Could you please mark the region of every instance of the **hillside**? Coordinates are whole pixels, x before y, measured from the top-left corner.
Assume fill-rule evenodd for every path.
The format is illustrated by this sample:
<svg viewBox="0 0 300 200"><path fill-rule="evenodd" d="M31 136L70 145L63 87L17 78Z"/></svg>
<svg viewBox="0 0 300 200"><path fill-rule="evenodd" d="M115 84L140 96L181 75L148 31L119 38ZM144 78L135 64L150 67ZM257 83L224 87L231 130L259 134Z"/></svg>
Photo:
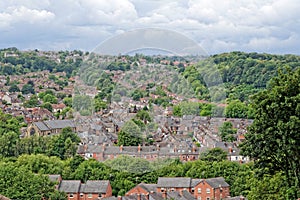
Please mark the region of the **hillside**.
<svg viewBox="0 0 300 200"><path fill-rule="evenodd" d="M220 90L220 87L225 89L226 97L232 99L238 99L242 101L246 101L249 99L249 95L253 94L264 88L268 87L269 80L278 74L278 70L285 70L286 67L290 67L293 70L300 67L300 56L292 55L278 55L254 53L233 52L229 53L224 53L211 56L209 58L199 62L196 66L188 66L183 73L184 76L191 81L193 87L197 93L199 98L206 99L218 99L216 96L219 93L225 91ZM217 94L213 93L214 96L209 96L208 91L202 87L208 85L212 88L217 87L219 88ZM220 71L216 74L217 69Z"/></svg>

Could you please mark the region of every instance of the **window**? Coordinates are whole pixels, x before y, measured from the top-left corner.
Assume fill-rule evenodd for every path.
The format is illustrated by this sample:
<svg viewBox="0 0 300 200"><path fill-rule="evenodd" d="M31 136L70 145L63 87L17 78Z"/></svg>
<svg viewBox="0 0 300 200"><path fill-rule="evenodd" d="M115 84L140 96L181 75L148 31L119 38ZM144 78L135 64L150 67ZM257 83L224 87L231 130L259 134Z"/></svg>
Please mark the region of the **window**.
<svg viewBox="0 0 300 200"><path fill-rule="evenodd" d="M92 194L90 192L88 195L88 198L92 198Z"/></svg>
<svg viewBox="0 0 300 200"><path fill-rule="evenodd" d="M201 194L201 188L198 188L198 192L197 190L198 194Z"/></svg>
<svg viewBox="0 0 300 200"><path fill-rule="evenodd" d="M175 189L173 188L171 188L171 191L175 191Z"/></svg>
<svg viewBox="0 0 300 200"><path fill-rule="evenodd" d="M70 198L74 198L74 194L72 193L70 193L69 196Z"/></svg>
<svg viewBox="0 0 300 200"><path fill-rule="evenodd" d="M101 192L100 194L99 192L98 197L100 197L101 199L102 195Z"/></svg>
<svg viewBox="0 0 300 200"><path fill-rule="evenodd" d="M191 190L192 193L194 193L194 186Z"/></svg>
<svg viewBox="0 0 300 200"><path fill-rule="evenodd" d="M208 193L210 193L210 189L208 187L206 190L206 193L210 194Z"/></svg>
<svg viewBox="0 0 300 200"><path fill-rule="evenodd" d="M84 194L82 193L80 193L80 198L83 198Z"/></svg>
<svg viewBox="0 0 300 200"><path fill-rule="evenodd" d="M165 190L165 188L161 188L161 192L164 192Z"/></svg>
<svg viewBox="0 0 300 200"><path fill-rule="evenodd" d="M206 200L210 200L209 196L208 198L207 196Z"/></svg>

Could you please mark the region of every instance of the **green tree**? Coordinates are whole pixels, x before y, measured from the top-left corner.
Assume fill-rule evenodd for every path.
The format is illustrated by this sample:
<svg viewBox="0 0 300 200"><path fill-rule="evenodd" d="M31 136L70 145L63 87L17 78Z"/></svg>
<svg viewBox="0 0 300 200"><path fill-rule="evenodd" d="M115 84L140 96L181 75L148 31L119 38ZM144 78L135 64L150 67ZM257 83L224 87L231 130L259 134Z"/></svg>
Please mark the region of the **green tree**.
<svg viewBox="0 0 300 200"><path fill-rule="evenodd" d="M47 102L52 104L56 104L58 101L56 97L54 95L50 94L46 94L43 98L43 102L46 103Z"/></svg>
<svg viewBox="0 0 300 200"><path fill-rule="evenodd" d="M14 84L10 86L9 91L10 92L20 92L20 90L18 86L16 85L18 84Z"/></svg>
<svg viewBox="0 0 300 200"><path fill-rule="evenodd" d="M224 122L220 128L219 129L219 134L222 140L223 141L228 142L232 142L236 140L236 137L235 136L237 132L237 129L233 128L233 126L231 122Z"/></svg>
<svg viewBox="0 0 300 200"><path fill-rule="evenodd" d="M225 116L229 118L248 118L248 112L249 110L248 106L244 103L238 100L232 100L225 109Z"/></svg>
<svg viewBox="0 0 300 200"><path fill-rule="evenodd" d="M146 125L147 123L152 121L152 119L149 113L150 112L148 112L144 110L139 110L136 115L136 119L137 118L141 120L142 120Z"/></svg>
<svg viewBox="0 0 300 200"><path fill-rule="evenodd" d="M21 90L22 94L31 94L29 93L34 94L35 93L34 88L31 84L27 84L23 85L23 86Z"/></svg>
<svg viewBox="0 0 300 200"><path fill-rule="evenodd" d="M49 143L48 151L48 155L52 156L56 156L62 159L65 159L74 156L76 153L77 145L80 141L80 139L76 134L72 132L71 128L67 127L69 128L64 128L61 133L61 134L53 136L52 137L51 141Z"/></svg>
<svg viewBox="0 0 300 200"><path fill-rule="evenodd" d="M272 80L268 89L259 93L253 97L253 105L256 116L253 123L249 128L248 134L246 134L246 140L242 145L242 150L243 154L249 156L254 159L257 166L263 169L265 173L269 173L273 174L277 172L283 172L283 175L287 177L287 181L289 188L293 189L294 193L288 199L297 199L300 195L299 187L300 179L300 96L300 68L294 72L288 69L287 73L279 72L279 76Z"/></svg>
<svg viewBox="0 0 300 200"><path fill-rule="evenodd" d="M47 102L44 103L39 107L44 108L50 111L51 113L53 110L51 103Z"/></svg>
<svg viewBox="0 0 300 200"><path fill-rule="evenodd" d="M25 102L24 105L25 107L30 108L37 107L39 105L39 101L37 95L31 95L30 99Z"/></svg>
<svg viewBox="0 0 300 200"><path fill-rule="evenodd" d="M227 159L227 154L223 149L219 148L215 148L208 150L202 153L201 152L200 158L201 160L208 161L219 161L217 162L223 161Z"/></svg>

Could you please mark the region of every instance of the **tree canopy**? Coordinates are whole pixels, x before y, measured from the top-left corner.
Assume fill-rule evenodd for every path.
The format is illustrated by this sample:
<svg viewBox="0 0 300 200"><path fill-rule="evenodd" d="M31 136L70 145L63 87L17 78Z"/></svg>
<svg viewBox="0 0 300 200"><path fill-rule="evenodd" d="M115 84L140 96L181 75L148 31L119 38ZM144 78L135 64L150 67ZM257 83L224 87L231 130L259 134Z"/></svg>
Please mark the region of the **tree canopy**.
<svg viewBox="0 0 300 200"><path fill-rule="evenodd" d="M282 172L287 178L287 182L294 193L289 195L289 199L296 199L300 194L299 188L300 178L300 68L294 72L287 68L287 72L280 71L278 76L272 80L268 89L255 95L252 102L255 112L255 118L253 124L249 127L249 131L246 135L246 140L242 145L242 149L244 154L249 156L254 159L258 167L263 169L265 173L275 174L277 172Z"/></svg>

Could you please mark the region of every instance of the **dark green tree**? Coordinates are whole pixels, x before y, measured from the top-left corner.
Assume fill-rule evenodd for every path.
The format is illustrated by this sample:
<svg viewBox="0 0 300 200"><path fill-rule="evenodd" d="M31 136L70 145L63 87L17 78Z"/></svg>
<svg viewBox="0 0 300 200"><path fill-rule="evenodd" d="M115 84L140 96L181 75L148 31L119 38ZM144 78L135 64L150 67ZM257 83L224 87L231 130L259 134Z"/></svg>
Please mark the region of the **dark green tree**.
<svg viewBox="0 0 300 200"><path fill-rule="evenodd" d="M10 92L20 92L20 90L18 86L16 85L18 84L14 84L10 86L9 91Z"/></svg>
<svg viewBox="0 0 300 200"><path fill-rule="evenodd" d="M265 173L269 173L273 174L277 172L282 172L287 178L288 187L295 192L287 199L297 199L300 195L300 140L300 68L294 72L288 69L286 73L280 71L278 76L272 80L268 89L259 93L253 97L253 105L256 116L253 123L249 128L248 134L246 134L246 140L242 145L243 154L249 156L254 160L258 167L263 169Z"/></svg>
<svg viewBox="0 0 300 200"><path fill-rule="evenodd" d="M201 160L208 161L219 161L217 162L223 161L227 159L227 154L223 149L219 148L215 148L211 149L202 153L201 152L200 158Z"/></svg>
<svg viewBox="0 0 300 200"><path fill-rule="evenodd" d="M236 140L235 134L237 133L237 129L233 128L233 126L231 122L224 122L220 128L219 129L219 134L222 140L223 141L228 142L232 142Z"/></svg>
<svg viewBox="0 0 300 200"><path fill-rule="evenodd" d="M27 84L23 85L23 86L21 90L22 94L31 94L29 93L34 94L35 92L34 87L30 84Z"/></svg>

